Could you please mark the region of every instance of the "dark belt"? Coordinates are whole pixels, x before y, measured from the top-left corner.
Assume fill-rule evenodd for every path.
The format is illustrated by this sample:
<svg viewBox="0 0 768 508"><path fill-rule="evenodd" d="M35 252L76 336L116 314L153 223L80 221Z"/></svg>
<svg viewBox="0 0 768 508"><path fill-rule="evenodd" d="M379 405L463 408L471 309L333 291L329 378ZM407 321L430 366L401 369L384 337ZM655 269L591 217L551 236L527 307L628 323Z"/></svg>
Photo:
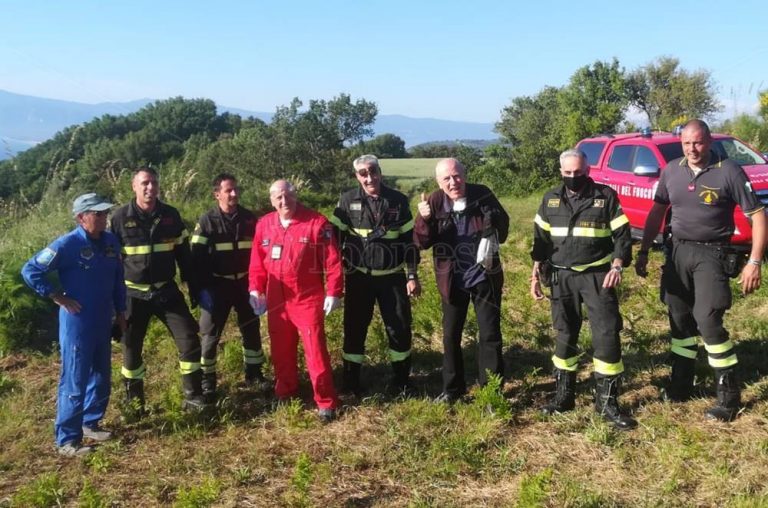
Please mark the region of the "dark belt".
<svg viewBox="0 0 768 508"><path fill-rule="evenodd" d="M698 241L688 240L672 237L673 242L684 244L688 244L704 246L713 247L725 247L730 246L730 241L726 240L726 241L721 240L713 241Z"/></svg>

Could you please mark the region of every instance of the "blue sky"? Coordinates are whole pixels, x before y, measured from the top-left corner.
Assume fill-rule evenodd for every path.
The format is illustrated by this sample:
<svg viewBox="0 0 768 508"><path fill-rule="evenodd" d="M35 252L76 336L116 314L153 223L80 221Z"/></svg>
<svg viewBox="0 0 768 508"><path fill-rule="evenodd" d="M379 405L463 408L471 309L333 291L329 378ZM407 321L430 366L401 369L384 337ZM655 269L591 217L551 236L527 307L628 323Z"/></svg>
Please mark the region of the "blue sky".
<svg viewBox="0 0 768 508"><path fill-rule="evenodd" d="M177 96L211 98L221 105L270 112L297 96L303 100L329 98L343 92L378 103L380 113L495 123L502 108L515 96L536 94L545 85L562 86L578 67L615 57L628 71L665 55L677 57L686 70L710 69L727 112L751 112L759 89L768 89L768 26L764 1L709 2L705 1L581 2L538 1L521 4L500 1L426 2L393 0L297 2L135 0L130 2L0 0L0 89L31 95L91 103Z"/></svg>

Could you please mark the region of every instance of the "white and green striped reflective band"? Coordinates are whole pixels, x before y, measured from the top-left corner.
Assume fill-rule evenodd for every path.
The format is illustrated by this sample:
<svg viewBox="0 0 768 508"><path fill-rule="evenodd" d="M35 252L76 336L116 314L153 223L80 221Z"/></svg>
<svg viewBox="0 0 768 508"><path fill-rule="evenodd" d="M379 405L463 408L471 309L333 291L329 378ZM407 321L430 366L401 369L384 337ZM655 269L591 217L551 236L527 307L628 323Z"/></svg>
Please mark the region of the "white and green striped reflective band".
<svg viewBox="0 0 768 508"><path fill-rule="evenodd" d="M697 337L689 337L684 339L671 339L671 344L670 351L676 355L691 359L695 359L697 355L696 349L689 349L689 347L697 347Z"/></svg>
<svg viewBox="0 0 768 508"><path fill-rule="evenodd" d="M389 353L391 361L393 362L397 362L402 361L406 359L410 356L411 352L410 348L408 351L400 352L390 349L389 348Z"/></svg>
<svg viewBox="0 0 768 508"><path fill-rule="evenodd" d="M557 369L569 371L576 371L578 368L578 362L580 355L575 356L567 359L562 359L554 355L551 358L554 365Z"/></svg>
<svg viewBox="0 0 768 508"><path fill-rule="evenodd" d="M350 362L359 364L363 364L365 360L365 355L361 354L357 354L343 353L342 356L343 359Z"/></svg>
<svg viewBox="0 0 768 508"><path fill-rule="evenodd" d="M211 359L201 358L200 364L203 372L207 374L214 373L217 371L216 366L216 362L217 364L216 358Z"/></svg>
<svg viewBox="0 0 768 508"><path fill-rule="evenodd" d="M737 354L732 355L721 359L716 359L711 356L708 357L708 361L710 365L714 368L725 368L733 366L738 363Z"/></svg>
<svg viewBox="0 0 768 508"><path fill-rule="evenodd" d="M608 376L614 376L620 374L624 371L624 365L622 360L616 363L612 363L604 362L596 358L593 358L594 369L596 373L602 374Z"/></svg>
<svg viewBox="0 0 768 508"><path fill-rule="evenodd" d="M124 378L131 379L144 379L146 370L143 364L135 370L130 370L123 366L121 369L121 374Z"/></svg>
<svg viewBox="0 0 768 508"><path fill-rule="evenodd" d="M192 374L194 371L200 370L201 366L200 362L191 362L179 361L179 365L181 374L184 375Z"/></svg>
<svg viewBox="0 0 768 508"><path fill-rule="evenodd" d="M250 364L257 365L265 363L265 356L262 350L255 350L247 349L243 348L243 360L245 364Z"/></svg>

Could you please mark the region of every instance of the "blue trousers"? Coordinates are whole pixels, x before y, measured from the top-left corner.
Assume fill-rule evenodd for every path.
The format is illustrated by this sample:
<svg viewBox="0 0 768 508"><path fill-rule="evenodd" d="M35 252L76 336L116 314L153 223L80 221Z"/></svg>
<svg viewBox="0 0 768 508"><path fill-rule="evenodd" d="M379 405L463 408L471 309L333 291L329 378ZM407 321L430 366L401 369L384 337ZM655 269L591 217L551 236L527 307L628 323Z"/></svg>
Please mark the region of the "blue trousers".
<svg viewBox="0 0 768 508"><path fill-rule="evenodd" d="M56 443L59 447L70 442L78 442L82 440L82 426L94 426L103 418L109 401L111 385L111 346L108 330L97 339L92 332L87 335L60 333L61 361L61 372L58 392L57 413L55 424Z"/></svg>

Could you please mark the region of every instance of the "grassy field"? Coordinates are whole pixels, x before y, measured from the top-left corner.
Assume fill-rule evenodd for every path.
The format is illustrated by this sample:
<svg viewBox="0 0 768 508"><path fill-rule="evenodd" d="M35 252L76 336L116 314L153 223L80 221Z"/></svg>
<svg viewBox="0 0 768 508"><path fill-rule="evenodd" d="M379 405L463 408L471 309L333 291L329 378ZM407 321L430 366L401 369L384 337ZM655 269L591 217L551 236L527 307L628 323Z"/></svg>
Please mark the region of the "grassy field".
<svg viewBox="0 0 768 508"><path fill-rule="evenodd" d="M387 181L407 192L425 179L434 177L435 167L440 158L407 158L405 159L380 159L383 174Z"/></svg>
<svg viewBox="0 0 768 508"><path fill-rule="evenodd" d="M382 396L389 370L383 326L377 319L369 332L365 376L370 396L345 406L340 419L324 427L315 418L306 377L303 384L304 402L277 406L270 397L240 388L240 348L231 325L219 360L224 398L213 415L193 416L182 414L175 348L166 332L157 324L151 328L145 348L149 416L140 422L121 420L118 348L113 359L113 399L105 423L118 437L86 459L64 459L54 453L52 433L59 356L25 352L0 358L0 506L345 506L352 507L425 506L608 507L728 506L744 508L768 506L768 328L768 289L746 298L736 297L726 323L737 346L743 373L745 412L732 425L706 422L701 414L712 402L712 375L701 355L698 373L700 397L684 405L659 402L659 390L669 372L666 362L666 311L658 299L659 253L651 253L652 277L644 281L628 271L620 292L625 329L622 334L627 372L623 402L641 424L634 432L619 433L595 417L591 407L590 330L586 326L579 341L584 350L576 411L547 419L536 410L553 389L549 374L553 340L548 304L535 304L528 294L531 223L538 197L502 200L512 219L512 231L502 251L506 263L502 317L507 380L500 399L490 390L473 389L473 400L452 406L430 402L440 392L440 307L428 254L421 264L425 293L414 305L414 371L420 396L403 400ZM341 312L328 318L328 337L336 374L340 380ZM476 378L476 321L469 316L465 337L468 377Z"/></svg>

